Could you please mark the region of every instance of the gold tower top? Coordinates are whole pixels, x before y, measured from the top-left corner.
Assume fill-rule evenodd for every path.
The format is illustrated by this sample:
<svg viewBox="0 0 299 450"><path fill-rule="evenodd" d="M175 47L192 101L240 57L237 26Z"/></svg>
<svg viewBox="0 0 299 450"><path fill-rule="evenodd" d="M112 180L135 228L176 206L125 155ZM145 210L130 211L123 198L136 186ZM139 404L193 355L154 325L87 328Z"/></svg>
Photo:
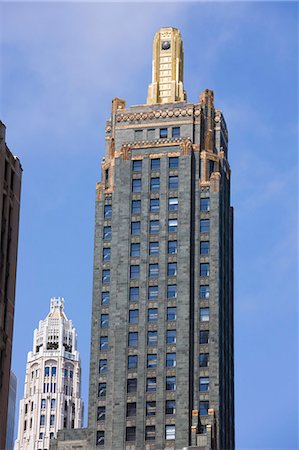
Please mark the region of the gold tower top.
<svg viewBox="0 0 299 450"><path fill-rule="evenodd" d="M147 104L171 103L173 102L186 101L186 93L183 87L183 74L184 54L182 38L179 30L175 28L170 27L168 28L161 28L155 35L153 46L152 75L152 82L149 86L148 91Z"/></svg>

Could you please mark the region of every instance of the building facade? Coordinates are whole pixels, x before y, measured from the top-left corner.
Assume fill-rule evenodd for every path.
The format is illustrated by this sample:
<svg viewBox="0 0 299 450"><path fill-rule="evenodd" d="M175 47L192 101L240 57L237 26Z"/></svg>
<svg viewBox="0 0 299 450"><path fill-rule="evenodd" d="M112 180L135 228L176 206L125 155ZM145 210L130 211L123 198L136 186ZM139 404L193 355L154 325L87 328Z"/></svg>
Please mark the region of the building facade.
<svg viewBox="0 0 299 450"><path fill-rule="evenodd" d="M14 448L14 442L15 420L16 399L17 393L17 378L13 372L11 371L9 391L9 401L8 405L7 424L6 443L5 450L13 450Z"/></svg>
<svg viewBox="0 0 299 450"><path fill-rule="evenodd" d="M45 320L40 321L38 329L34 330L33 350L28 353L24 391L24 397L20 402L18 437L15 444L15 450L50 450L50 440L56 438L58 429L68 429L81 428L83 424L83 403L81 399L81 370L79 353L77 349L77 335L72 323L67 317L64 311L64 298L52 298L50 304L50 311Z"/></svg>
<svg viewBox="0 0 299 450"><path fill-rule="evenodd" d="M0 120L0 208L1 226L0 245L1 249L0 260L0 403L1 407L0 422L0 449L5 449L6 437L6 432L11 366L12 341L13 337L14 311L18 239L20 200L22 169L19 159L11 153L5 141L6 127Z"/></svg>

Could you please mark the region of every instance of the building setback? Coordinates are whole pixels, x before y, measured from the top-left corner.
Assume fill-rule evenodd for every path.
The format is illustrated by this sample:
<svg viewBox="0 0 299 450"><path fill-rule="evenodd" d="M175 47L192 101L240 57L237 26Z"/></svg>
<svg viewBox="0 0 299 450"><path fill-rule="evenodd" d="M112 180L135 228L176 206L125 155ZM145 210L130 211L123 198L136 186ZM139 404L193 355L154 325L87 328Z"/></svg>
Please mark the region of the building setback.
<svg viewBox="0 0 299 450"><path fill-rule="evenodd" d="M4 124L0 120L0 209L1 225L0 246L1 250L0 257L0 403L1 407L0 422L0 449L5 450L9 391L10 381L12 345L13 333L15 296L18 237L19 221L20 199L22 168L19 159L11 153L5 141L5 135L6 129Z"/></svg>
<svg viewBox="0 0 299 450"><path fill-rule="evenodd" d="M118 98L113 99L111 117L106 124L106 154L102 164L102 180L97 184L96 200L95 238L88 425L81 442L82 448L114 450L210 449L234 450L234 371L233 348L233 213L230 203L230 169L227 157L228 133L222 112L214 107L214 94L209 88L201 93L198 103L188 103L183 86L183 45L179 29L163 27L155 36L153 48L153 74L146 105L127 107L125 101ZM63 449L78 448L80 435L60 434L54 448Z"/></svg>
<svg viewBox="0 0 299 450"><path fill-rule="evenodd" d="M77 350L77 335L72 323L64 313L64 298L52 298L50 304L50 311L45 320L40 321L38 329L34 330L33 350L28 353L24 391L24 397L20 402L18 437L15 444L15 450L48 450L50 446L50 440L55 438L59 429L68 429L81 428L83 424L83 403L81 399L81 372L79 352Z"/></svg>

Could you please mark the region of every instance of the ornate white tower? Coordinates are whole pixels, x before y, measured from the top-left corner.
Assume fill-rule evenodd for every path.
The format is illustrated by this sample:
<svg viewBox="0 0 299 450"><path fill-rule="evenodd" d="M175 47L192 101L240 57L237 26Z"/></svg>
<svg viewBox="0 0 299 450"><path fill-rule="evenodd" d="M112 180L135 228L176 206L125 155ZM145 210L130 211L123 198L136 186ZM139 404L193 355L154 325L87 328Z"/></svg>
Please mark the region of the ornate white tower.
<svg viewBox="0 0 299 450"><path fill-rule="evenodd" d="M48 450L50 446L50 439L56 437L57 429L72 428L81 428L83 424L83 402L81 398L81 372L79 352L77 350L77 335L71 320L67 319L64 310L64 298L51 298L50 305L50 311L45 320L39 321L39 328L34 330L33 351L28 352L24 391L24 398L20 402L18 437L15 443L15 450Z"/></svg>

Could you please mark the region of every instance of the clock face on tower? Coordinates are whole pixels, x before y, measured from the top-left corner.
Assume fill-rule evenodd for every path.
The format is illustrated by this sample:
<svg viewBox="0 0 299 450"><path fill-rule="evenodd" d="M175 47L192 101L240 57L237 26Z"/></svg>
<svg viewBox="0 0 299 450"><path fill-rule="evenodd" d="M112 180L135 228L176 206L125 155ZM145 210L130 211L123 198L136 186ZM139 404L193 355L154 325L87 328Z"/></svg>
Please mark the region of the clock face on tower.
<svg viewBox="0 0 299 450"><path fill-rule="evenodd" d="M162 44L162 50L169 50L171 45L170 46L170 41L163 41Z"/></svg>

